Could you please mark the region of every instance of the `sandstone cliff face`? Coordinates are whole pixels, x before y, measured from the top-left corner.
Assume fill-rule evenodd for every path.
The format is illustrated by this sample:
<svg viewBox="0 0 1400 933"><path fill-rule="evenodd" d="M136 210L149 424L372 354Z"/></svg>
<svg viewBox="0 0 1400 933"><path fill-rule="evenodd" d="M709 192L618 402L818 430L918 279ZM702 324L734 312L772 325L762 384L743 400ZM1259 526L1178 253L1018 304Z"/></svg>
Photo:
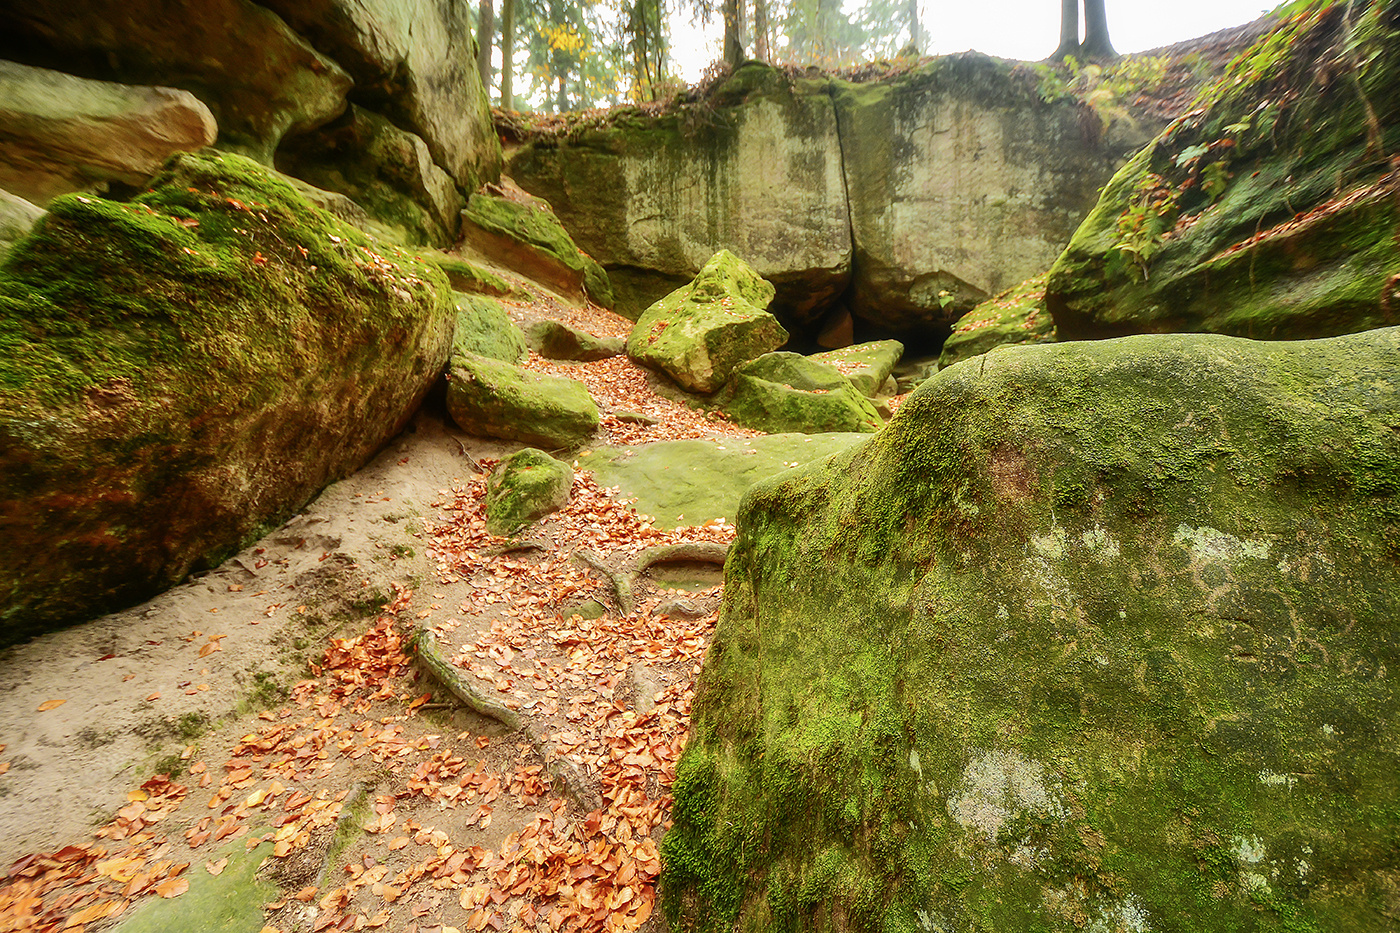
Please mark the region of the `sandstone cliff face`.
<svg viewBox="0 0 1400 933"><path fill-rule="evenodd" d="M745 64L717 91L710 106L692 110L689 118L632 116L561 139L537 139L510 156L508 171L523 188L548 200L580 246L604 264L619 287L619 306L634 313L687 279L718 249L730 249L776 286L775 312L788 326L812 332L823 315L844 301L870 330L941 338L957 315L993 292L1043 271L1054 260L1128 151L1104 141L1097 116L1071 100L1042 101L1035 72L971 53L937 60L897 77L863 84L789 77L757 62Z"/></svg>

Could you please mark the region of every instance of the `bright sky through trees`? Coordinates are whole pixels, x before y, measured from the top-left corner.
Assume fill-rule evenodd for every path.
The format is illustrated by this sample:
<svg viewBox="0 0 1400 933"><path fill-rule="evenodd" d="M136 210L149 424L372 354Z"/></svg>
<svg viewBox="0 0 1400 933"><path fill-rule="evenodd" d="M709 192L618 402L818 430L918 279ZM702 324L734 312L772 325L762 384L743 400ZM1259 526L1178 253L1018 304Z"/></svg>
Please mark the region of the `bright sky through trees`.
<svg viewBox="0 0 1400 933"><path fill-rule="evenodd" d="M975 49L998 57L1037 60L1047 57L1056 47L1059 33L1059 3L1054 0L989 0L983 3L970 3L965 0L920 0L920 13L928 38L925 53L943 54ZM1121 53L1142 51L1250 22L1274 6L1266 0L1174 0L1170 4L1142 0L1107 0L1108 25L1113 45ZM703 28L690 23L686 14L672 16L672 57L686 82L695 82L708 64L719 57L722 28L717 17ZM860 7L860 0L845 0L846 12Z"/></svg>

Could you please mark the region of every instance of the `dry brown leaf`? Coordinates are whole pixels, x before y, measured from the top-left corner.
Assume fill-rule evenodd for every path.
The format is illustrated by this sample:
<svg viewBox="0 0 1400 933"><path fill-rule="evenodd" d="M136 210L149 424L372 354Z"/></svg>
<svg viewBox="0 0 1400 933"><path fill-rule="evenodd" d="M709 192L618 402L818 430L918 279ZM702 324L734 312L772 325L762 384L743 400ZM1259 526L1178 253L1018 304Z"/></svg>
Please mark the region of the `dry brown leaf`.
<svg viewBox="0 0 1400 933"><path fill-rule="evenodd" d="M228 858L224 857L214 861L207 862L205 866L207 872L212 876L216 876L222 873L228 863Z"/></svg>
<svg viewBox="0 0 1400 933"><path fill-rule="evenodd" d="M172 878L156 886L154 890L157 895L163 898L173 898L183 894L188 891L190 882L187 877L179 877L177 878Z"/></svg>
<svg viewBox="0 0 1400 933"><path fill-rule="evenodd" d="M54 709L66 703L66 699L54 699L42 703L37 707L37 711L44 712Z"/></svg>

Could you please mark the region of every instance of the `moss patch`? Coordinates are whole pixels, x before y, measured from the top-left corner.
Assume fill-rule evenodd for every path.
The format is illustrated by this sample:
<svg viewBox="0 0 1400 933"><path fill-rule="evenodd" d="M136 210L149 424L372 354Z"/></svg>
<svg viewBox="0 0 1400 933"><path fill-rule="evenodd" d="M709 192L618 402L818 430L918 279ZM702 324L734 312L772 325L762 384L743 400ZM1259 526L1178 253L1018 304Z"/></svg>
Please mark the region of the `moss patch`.
<svg viewBox="0 0 1400 933"><path fill-rule="evenodd" d="M799 432L804 433L850 432L870 433L879 429L883 422L871 402L834 366L791 352L768 353L737 367L723 391L716 396L716 404L739 425L771 433Z"/></svg>
<svg viewBox="0 0 1400 933"><path fill-rule="evenodd" d="M503 459L488 479L486 497L486 528L491 534L502 535L514 533L525 525L567 505L573 480L573 473L568 465L535 448L525 448Z"/></svg>
<svg viewBox="0 0 1400 933"><path fill-rule="evenodd" d="M1046 273L1028 280L978 305L955 323L952 333L944 344L939 360L940 369L1002 346L1048 342L1055 340L1055 324L1045 307Z"/></svg>
<svg viewBox="0 0 1400 933"><path fill-rule="evenodd" d="M524 335L509 317L500 303L491 299L473 295L457 295L455 299L457 310L453 339L453 353L470 353L509 363L519 362L527 356L528 349Z"/></svg>
<svg viewBox="0 0 1400 933"><path fill-rule="evenodd" d="M599 425L598 410L584 385L574 380L534 373L510 364L465 352L454 352L449 377L447 408L454 421L466 431L480 435L518 441L548 449L577 447L587 442Z"/></svg>

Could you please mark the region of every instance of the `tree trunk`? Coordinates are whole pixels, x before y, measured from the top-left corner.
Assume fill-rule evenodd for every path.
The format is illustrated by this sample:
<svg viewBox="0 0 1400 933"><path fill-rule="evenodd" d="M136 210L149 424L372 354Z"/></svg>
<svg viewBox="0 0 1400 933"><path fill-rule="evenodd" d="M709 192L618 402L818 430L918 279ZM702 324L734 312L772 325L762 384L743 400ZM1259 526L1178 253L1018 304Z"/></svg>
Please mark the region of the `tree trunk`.
<svg viewBox="0 0 1400 933"><path fill-rule="evenodd" d="M1062 61L1067 56L1072 55L1076 56L1080 54L1078 13L1079 9L1079 0L1061 0L1061 25L1059 45L1050 57L1056 61Z"/></svg>
<svg viewBox="0 0 1400 933"><path fill-rule="evenodd" d="M1085 39L1081 46L1080 53L1085 60L1106 61L1119 57L1110 42L1106 17L1105 0L1084 0L1085 22Z"/></svg>
<svg viewBox="0 0 1400 933"><path fill-rule="evenodd" d="M922 51L923 45L921 30L918 14L918 0L909 0L907 5L910 34L910 45L914 48L916 55Z"/></svg>
<svg viewBox="0 0 1400 933"><path fill-rule="evenodd" d="M743 59L743 47L741 37L741 24L740 19L741 13L740 0L723 0L722 11L724 26L724 61L729 64L732 69L737 69Z"/></svg>
<svg viewBox="0 0 1400 933"><path fill-rule="evenodd" d="M768 10L768 0L754 0L754 58L767 62L771 62L770 37Z"/></svg>
<svg viewBox="0 0 1400 933"><path fill-rule="evenodd" d="M513 54L515 15L515 0L502 0L502 33L500 43L502 54L502 64L500 86L500 104L503 109L514 110L513 91Z"/></svg>
<svg viewBox="0 0 1400 933"><path fill-rule="evenodd" d="M491 0L480 0L478 20L478 52L477 63L482 87L488 91L488 98L490 85L492 38L494 30L494 14Z"/></svg>

